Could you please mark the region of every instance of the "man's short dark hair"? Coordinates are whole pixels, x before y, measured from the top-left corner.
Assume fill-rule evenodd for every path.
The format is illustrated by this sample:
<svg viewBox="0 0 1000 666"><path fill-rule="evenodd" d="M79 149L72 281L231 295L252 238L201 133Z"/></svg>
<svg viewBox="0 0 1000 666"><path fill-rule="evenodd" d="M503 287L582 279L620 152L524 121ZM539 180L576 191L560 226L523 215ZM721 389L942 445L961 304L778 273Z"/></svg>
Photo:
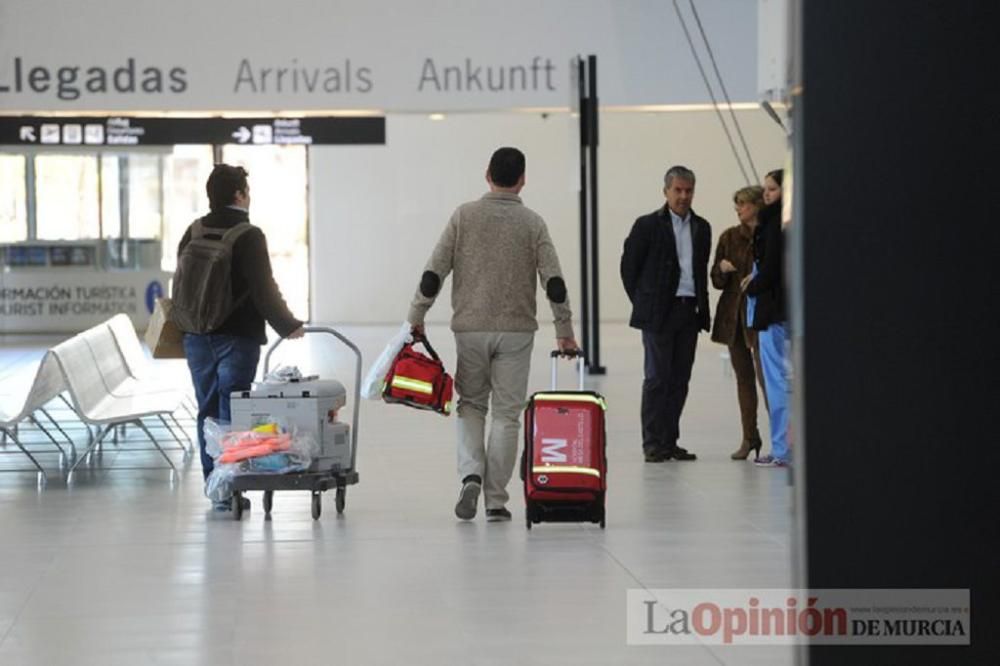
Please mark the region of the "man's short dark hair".
<svg viewBox="0 0 1000 666"><path fill-rule="evenodd" d="M489 163L488 172L493 184L500 187L515 187L525 171L525 155L519 150L512 147L501 147L494 152Z"/></svg>
<svg viewBox="0 0 1000 666"><path fill-rule="evenodd" d="M219 163L215 165L206 183L206 189L211 210L218 210L233 204L236 192L247 192L248 184L247 180L248 172L242 167Z"/></svg>

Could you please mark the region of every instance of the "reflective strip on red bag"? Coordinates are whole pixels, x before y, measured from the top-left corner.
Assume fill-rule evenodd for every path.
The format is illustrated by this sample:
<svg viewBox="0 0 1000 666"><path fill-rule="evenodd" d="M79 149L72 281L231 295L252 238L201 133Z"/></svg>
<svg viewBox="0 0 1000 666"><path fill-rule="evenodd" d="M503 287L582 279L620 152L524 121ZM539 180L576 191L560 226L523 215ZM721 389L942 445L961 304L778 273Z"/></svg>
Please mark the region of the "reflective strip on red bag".
<svg viewBox="0 0 1000 666"><path fill-rule="evenodd" d="M538 401L560 401L583 402L593 403L599 405L603 410L607 411L607 403L603 397L588 394L572 393L558 394L560 393L540 393L533 396L533 400Z"/></svg>
<svg viewBox="0 0 1000 666"><path fill-rule="evenodd" d="M394 388L397 388L430 395L433 393L433 385L429 382L417 379L397 375L393 377L390 385Z"/></svg>
<svg viewBox="0 0 1000 666"><path fill-rule="evenodd" d="M532 474L574 473L594 476L600 479L601 475L600 470L588 467L574 466L536 465L532 467Z"/></svg>

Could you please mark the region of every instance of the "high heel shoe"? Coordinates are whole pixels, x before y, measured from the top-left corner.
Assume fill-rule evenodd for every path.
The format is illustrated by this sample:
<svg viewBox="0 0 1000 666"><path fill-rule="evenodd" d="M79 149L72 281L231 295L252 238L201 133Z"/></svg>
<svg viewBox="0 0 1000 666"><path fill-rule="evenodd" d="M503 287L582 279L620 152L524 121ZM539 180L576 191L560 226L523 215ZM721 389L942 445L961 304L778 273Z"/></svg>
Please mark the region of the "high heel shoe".
<svg viewBox="0 0 1000 666"><path fill-rule="evenodd" d="M746 460L749 456L749 455L752 450L757 458L762 447L762 441L759 439L744 439L741 443L740 448L735 452L731 454L731 459L736 460Z"/></svg>

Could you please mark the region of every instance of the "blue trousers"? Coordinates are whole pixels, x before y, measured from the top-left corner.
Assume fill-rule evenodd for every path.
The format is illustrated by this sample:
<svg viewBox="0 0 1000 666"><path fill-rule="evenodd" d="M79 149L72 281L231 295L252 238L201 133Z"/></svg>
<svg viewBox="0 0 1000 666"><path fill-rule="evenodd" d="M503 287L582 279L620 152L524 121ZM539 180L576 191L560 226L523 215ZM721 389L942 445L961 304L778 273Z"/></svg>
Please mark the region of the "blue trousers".
<svg viewBox="0 0 1000 666"><path fill-rule="evenodd" d="M204 432L204 420L209 417L223 423L230 423L230 396L233 391L249 389L255 376L260 354L260 345L254 340L238 336L209 334L199 335L189 333L184 335L185 354L191 374L198 406L197 422L199 445L204 478L208 478L214 467L214 461L206 451Z"/></svg>
<svg viewBox="0 0 1000 666"><path fill-rule="evenodd" d="M790 382L791 376L790 369L789 336L787 323L775 323L759 333L758 339L761 364L765 379L764 383L767 396L772 443L771 454L775 459L788 462L790 458L788 440L789 422Z"/></svg>

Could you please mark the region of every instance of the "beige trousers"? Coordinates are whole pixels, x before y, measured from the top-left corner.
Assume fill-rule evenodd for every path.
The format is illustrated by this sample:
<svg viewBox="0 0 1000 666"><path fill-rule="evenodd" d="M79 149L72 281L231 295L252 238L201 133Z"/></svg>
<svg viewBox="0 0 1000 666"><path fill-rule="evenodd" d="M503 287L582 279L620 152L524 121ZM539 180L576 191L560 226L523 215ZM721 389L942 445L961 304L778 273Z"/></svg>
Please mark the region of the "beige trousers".
<svg viewBox="0 0 1000 666"><path fill-rule="evenodd" d="M459 478L463 479L470 474L479 475L483 480L484 503L487 510L503 508L510 499L506 489L516 465L521 414L525 405L531 354L534 340L534 332L469 332L455 334L457 346L456 392L460 395L457 410L458 445L457 452ZM486 416L489 411L492 418L488 444L485 437Z"/></svg>

